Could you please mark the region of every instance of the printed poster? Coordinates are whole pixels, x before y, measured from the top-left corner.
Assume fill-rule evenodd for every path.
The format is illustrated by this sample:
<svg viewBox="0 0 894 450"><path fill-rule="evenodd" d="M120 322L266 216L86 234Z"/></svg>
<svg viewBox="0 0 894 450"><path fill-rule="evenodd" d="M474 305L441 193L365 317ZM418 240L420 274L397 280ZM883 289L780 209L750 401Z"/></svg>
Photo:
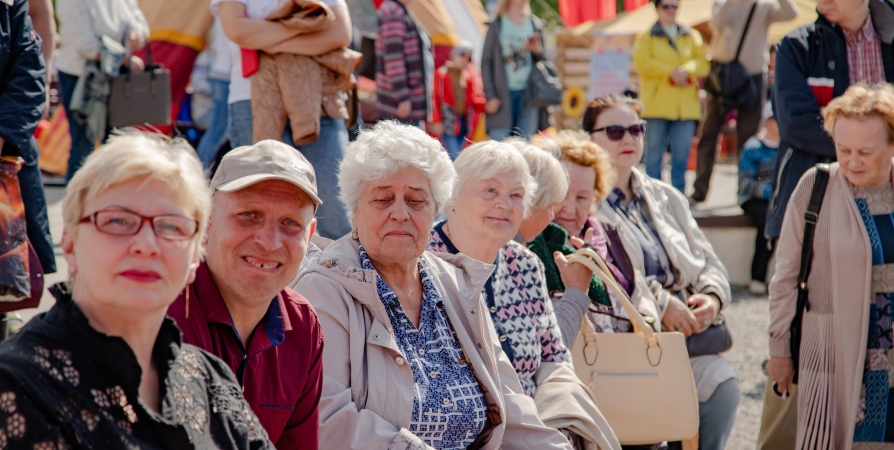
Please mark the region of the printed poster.
<svg viewBox="0 0 894 450"><path fill-rule="evenodd" d="M588 102L596 97L613 93L622 93L628 88L630 79L631 52L635 36L634 34L606 34L597 31L594 35L590 65L590 74L588 92Z"/></svg>

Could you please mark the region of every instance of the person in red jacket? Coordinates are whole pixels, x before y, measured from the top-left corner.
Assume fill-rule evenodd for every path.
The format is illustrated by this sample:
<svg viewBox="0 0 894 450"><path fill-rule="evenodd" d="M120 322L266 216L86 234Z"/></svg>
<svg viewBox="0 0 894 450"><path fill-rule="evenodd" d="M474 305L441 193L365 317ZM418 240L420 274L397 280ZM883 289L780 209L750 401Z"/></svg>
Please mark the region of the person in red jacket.
<svg viewBox="0 0 894 450"><path fill-rule="evenodd" d="M435 72L433 92L431 133L439 137L452 159L456 159L462 149L470 139L475 130L486 101L483 93L480 75L472 62L473 45L467 41L462 41L453 47L450 59Z"/></svg>

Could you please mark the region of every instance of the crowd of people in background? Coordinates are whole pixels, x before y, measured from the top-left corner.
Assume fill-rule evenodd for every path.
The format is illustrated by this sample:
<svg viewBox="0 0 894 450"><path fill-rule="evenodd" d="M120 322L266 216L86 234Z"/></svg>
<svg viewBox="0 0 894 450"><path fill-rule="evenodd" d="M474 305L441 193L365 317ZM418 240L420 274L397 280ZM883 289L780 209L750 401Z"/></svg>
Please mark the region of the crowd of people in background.
<svg viewBox="0 0 894 450"><path fill-rule="evenodd" d="M33 132L46 109L48 86L55 75L71 138L60 249L70 277L49 289L56 301L0 347L0 448L72 448L491 449L506 448L649 450L688 448L723 449L731 435L741 392L718 335L732 298L728 273L692 214L708 196L721 131L735 119L739 206L757 227L748 291L770 297L768 377L758 448L855 449L894 445L891 368L894 243L894 89L894 6L884 0L817 0L817 22L800 27L771 48L769 26L797 16L794 0L714 0L709 50L699 32L678 20L679 0L651 0L659 20L634 39L632 61L640 80L637 97L615 93L588 100L579 129L542 135L551 113L532 100L532 73L548 61L543 21L533 14L529 0L497 0L481 47L459 40L437 68L430 38L405 0L378 1L372 66L377 124L360 121L354 75L362 63L351 19L355 0L212 0L208 62L211 120L196 148L156 131L111 130L107 66L140 73L149 63L195 56L191 50L173 50L154 33L137 0L57 0L58 50L52 3L42 0L0 1L0 147L3 156L21 157L19 181L28 240L43 274L57 271ZM574 374L582 323L601 333L639 333L637 312L655 332L680 332L687 340L688 362L698 404L698 433L688 442L621 442L590 388ZM589 253L604 261L608 274L595 273L572 256ZM171 84L178 104L189 78L178 73ZM692 153L696 155L695 183L688 187L686 175ZM107 57L116 45L127 49L121 61ZM661 181L668 152L671 182Z"/></svg>

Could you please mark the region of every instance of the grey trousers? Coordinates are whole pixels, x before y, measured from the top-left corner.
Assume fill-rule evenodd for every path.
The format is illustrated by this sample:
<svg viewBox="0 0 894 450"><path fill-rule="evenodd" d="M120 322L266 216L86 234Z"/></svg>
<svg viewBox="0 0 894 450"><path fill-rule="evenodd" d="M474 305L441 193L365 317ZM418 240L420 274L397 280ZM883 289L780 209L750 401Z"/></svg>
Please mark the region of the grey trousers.
<svg viewBox="0 0 894 450"><path fill-rule="evenodd" d="M700 422L699 433L699 450L723 450L730 435L735 420L737 407L740 400L740 394L738 380L733 378L718 385L711 397L705 402L700 402L699 407Z"/></svg>

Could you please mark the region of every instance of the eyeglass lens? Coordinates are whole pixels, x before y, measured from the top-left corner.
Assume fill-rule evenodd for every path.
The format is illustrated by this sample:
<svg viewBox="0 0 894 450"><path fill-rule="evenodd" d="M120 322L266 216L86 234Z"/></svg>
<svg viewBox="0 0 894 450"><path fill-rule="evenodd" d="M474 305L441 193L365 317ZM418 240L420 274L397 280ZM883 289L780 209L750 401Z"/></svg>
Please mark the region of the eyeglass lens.
<svg viewBox="0 0 894 450"><path fill-rule="evenodd" d="M115 235L132 235L137 234L144 220L140 215L126 211L112 210L114 211L100 211L95 214L95 225L99 231ZM179 240L192 238L196 234L197 224L195 220L186 217L174 215L160 215L151 219L153 230L158 237L174 240Z"/></svg>
<svg viewBox="0 0 894 450"><path fill-rule="evenodd" d="M622 126L609 126L605 128L606 134L609 139L613 141L620 141L624 136L625 132L629 132L634 139L638 139L644 132L644 128L642 124L637 124L626 128Z"/></svg>

